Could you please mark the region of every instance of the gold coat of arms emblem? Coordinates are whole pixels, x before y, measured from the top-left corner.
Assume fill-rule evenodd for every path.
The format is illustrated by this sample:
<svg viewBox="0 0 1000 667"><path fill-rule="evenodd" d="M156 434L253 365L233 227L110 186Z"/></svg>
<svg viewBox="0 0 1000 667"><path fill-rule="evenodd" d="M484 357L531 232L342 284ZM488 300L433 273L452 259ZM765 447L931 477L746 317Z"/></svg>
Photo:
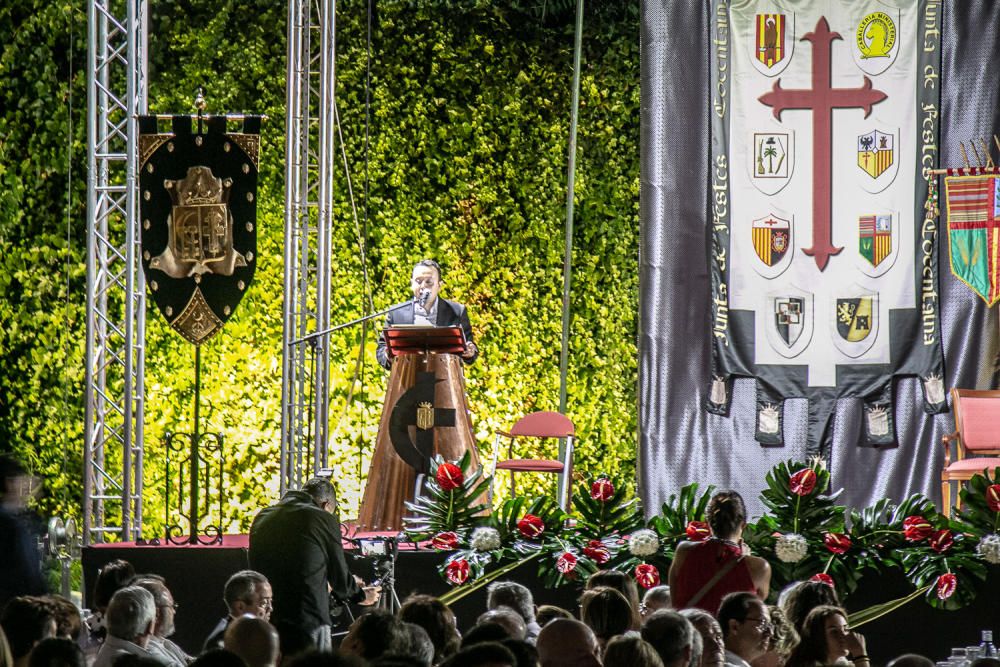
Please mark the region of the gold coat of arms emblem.
<svg viewBox="0 0 1000 667"><path fill-rule="evenodd" d="M231 317L253 279L256 262L256 197L261 117L244 117L241 131L228 131L226 118L213 116L198 121L192 116L172 116L170 130L165 132L156 116L140 116L139 146L141 235L143 269L153 300L172 328L194 345L199 345L221 330L227 320Z"/></svg>

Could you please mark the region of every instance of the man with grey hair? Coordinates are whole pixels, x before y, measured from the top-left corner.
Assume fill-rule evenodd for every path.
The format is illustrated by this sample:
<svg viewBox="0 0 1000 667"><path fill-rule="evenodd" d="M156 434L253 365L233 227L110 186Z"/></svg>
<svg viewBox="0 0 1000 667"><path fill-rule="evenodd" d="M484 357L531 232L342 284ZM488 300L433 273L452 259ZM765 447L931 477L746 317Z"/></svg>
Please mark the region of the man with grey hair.
<svg viewBox="0 0 1000 667"><path fill-rule="evenodd" d="M157 575L144 574L136 577L132 583L145 589L153 595L156 610L154 622L154 629L147 646L148 651L160 657L163 662L171 667L184 667L194 660L188 655L175 643L168 638L176 631L175 622L178 605L175 601L163 578Z"/></svg>
<svg viewBox="0 0 1000 667"><path fill-rule="evenodd" d="M683 616L676 612L669 610L658 610L646 618L641 630L641 635L643 639L652 645L661 658L665 667L687 667L692 664L696 645L696 633L691 623ZM700 662L700 650L697 658Z"/></svg>
<svg viewBox="0 0 1000 667"><path fill-rule="evenodd" d="M678 612L691 622L702 641L702 647L700 667L723 667L725 663L725 647L721 627L715 617L700 608L688 608Z"/></svg>
<svg viewBox="0 0 1000 667"><path fill-rule="evenodd" d="M537 643L537 638L541 628L536 620L533 596L530 589L518 583L509 581L492 582L487 589L487 610L494 610L500 607L507 607L515 611L523 619L525 626L525 633L524 640L533 645Z"/></svg>
<svg viewBox="0 0 1000 667"><path fill-rule="evenodd" d="M128 654L151 659L165 665L162 657L147 650L149 640L153 633L156 613L154 596L147 590L139 586L128 586L119 590L112 596L105 614L105 621L107 636L96 657L93 667L111 667L120 656Z"/></svg>
<svg viewBox="0 0 1000 667"><path fill-rule="evenodd" d="M224 600L229 614L219 621L204 643L202 652L218 648L223 648L226 629L233 620L248 613L269 622L273 603L273 596L271 586L266 577L262 574L253 570L241 570L230 577L224 588Z"/></svg>

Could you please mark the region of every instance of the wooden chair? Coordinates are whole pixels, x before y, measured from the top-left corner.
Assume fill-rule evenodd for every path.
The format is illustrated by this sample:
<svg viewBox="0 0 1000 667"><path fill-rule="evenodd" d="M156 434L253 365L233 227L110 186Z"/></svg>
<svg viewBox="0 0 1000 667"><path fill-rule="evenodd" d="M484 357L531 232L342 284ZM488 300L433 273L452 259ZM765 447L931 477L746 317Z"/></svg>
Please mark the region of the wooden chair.
<svg viewBox="0 0 1000 667"><path fill-rule="evenodd" d="M1000 465L1000 390L975 390L952 388L951 394L957 432L943 436L945 455L944 468L942 472L942 511L948 515L951 510L951 482L964 482L986 469L991 471ZM956 509L961 507L961 496L956 492ZM951 457L951 442L956 444L954 462Z"/></svg>
<svg viewBox="0 0 1000 667"><path fill-rule="evenodd" d="M552 473L559 475L557 490L559 506L564 510L568 509L570 496L575 426L569 418L558 412L547 412L543 411L528 414L522 417L507 431L497 430L494 444L493 471L490 488L490 498L492 502L493 488L498 470L508 470L511 474L511 494L514 495L514 472ZM535 459L513 458L515 440L525 438L554 438L565 439L565 445L561 459ZM501 438L508 438L507 459L499 460Z"/></svg>

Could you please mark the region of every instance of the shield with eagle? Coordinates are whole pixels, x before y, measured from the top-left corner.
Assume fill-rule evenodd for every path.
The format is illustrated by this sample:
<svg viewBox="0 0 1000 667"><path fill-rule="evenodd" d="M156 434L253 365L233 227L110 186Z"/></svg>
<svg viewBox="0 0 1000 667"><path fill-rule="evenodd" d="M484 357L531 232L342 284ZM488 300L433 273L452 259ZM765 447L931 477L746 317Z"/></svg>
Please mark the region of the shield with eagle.
<svg viewBox="0 0 1000 667"><path fill-rule="evenodd" d="M139 169L142 264L153 300L172 328L194 345L200 345L221 330L226 321L232 316L253 279L256 263L256 197L259 155L260 117L245 117L238 131L229 132L226 117L171 116L169 129L161 127L157 116L139 117Z"/></svg>

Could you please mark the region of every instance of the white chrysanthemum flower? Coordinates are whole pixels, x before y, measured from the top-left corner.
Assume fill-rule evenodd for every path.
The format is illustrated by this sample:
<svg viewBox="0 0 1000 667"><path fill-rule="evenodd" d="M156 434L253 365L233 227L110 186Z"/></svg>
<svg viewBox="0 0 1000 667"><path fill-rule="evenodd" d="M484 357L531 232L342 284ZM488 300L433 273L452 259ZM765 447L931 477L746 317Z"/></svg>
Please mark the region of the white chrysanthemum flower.
<svg viewBox="0 0 1000 667"><path fill-rule="evenodd" d="M660 544L659 537L655 531L648 529L642 529L632 533L629 542L629 549L632 554L641 558L653 555L659 551Z"/></svg>
<svg viewBox="0 0 1000 667"><path fill-rule="evenodd" d="M808 548L808 544L806 540L801 534L794 533L780 535L777 539L775 548L775 552L779 560L788 563L795 563L803 559L807 554Z"/></svg>
<svg viewBox="0 0 1000 667"><path fill-rule="evenodd" d="M990 564L1000 564L1000 535L995 533L985 535L980 541L977 546L977 552L980 557Z"/></svg>
<svg viewBox="0 0 1000 667"><path fill-rule="evenodd" d="M478 551L491 551L501 548L501 540L499 532L496 529L488 527L479 527L474 530L471 535L470 542L471 547Z"/></svg>

